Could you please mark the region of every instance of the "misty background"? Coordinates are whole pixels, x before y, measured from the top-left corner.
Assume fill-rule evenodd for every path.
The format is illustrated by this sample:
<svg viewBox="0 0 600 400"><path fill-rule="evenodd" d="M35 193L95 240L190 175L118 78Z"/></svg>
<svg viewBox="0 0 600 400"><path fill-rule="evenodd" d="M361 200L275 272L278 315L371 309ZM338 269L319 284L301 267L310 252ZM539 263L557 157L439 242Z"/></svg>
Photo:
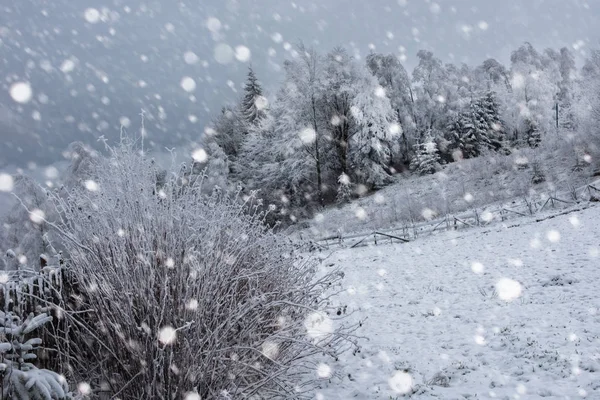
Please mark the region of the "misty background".
<svg viewBox="0 0 600 400"><path fill-rule="evenodd" d="M142 108L145 114L146 147L165 155L165 147L176 147L183 157L191 143L198 142L211 118L226 102L235 100L241 91L250 64L270 95L280 81L283 60L292 57L296 43L300 41L324 53L336 46L346 47L356 58L363 59L370 51L397 54L409 72L414 68L417 50L428 49L445 62L476 64L491 56L506 64L511 52L527 39L537 48L568 46L581 59L588 48L597 46L600 30L600 3L575 0L517 0L501 1L461 0L384 0L370 1L348 0L302 1L260 0L256 1L214 0L190 1L93 0L4 1L0 8L0 65L3 77L0 89L0 169L12 172L22 167L34 175L44 175L37 167L60 162L68 143L78 140L101 149L100 135L114 143L122 125L129 131L139 132ZM10 88L16 82L28 82L32 90L31 100L20 104L11 97Z"/></svg>

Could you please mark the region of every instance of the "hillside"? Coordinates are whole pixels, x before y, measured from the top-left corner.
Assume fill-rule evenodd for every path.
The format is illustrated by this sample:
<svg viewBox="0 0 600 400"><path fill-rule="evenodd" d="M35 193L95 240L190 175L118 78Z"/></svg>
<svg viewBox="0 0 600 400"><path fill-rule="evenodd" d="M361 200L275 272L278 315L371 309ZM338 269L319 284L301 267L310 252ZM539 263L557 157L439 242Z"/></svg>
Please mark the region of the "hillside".
<svg viewBox="0 0 600 400"><path fill-rule="evenodd" d="M376 192L343 205L327 207L310 220L298 225L293 231L300 232L303 237L320 238L390 228L409 226L438 217L474 210L498 209L502 204L513 208L525 200L541 203L550 196L574 202L573 189L595 182L594 167L590 163L574 170L577 159L568 140L557 139L540 149L515 149L511 155L490 154L445 165L442 170L432 175L421 176L411 173L397 175L394 183ZM544 182L535 184L531 181L534 174L533 163L537 163L545 178ZM577 194L577 200L587 199L590 195L580 190Z"/></svg>
<svg viewBox="0 0 600 400"><path fill-rule="evenodd" d="M344 290L337 298L338 304L356 312L351 318L363 322L359 334L364 337L360 353L347 354L334 365L322 366L318 370L332 373L334 378L324 381L316 399L395 399L405 393L415 393L418 399L511 398L544 399L600 397L600 387L598 383L600 334L600 302L596 294L600 275L597 265L600 252L600 215L597 205L586 209L549 217L540 222L525 217L507 226L500 224L458 232L449 231L427 239L419 239L406 244L382 245L323 253L322 269L341 267L345 273Z"/></svg>

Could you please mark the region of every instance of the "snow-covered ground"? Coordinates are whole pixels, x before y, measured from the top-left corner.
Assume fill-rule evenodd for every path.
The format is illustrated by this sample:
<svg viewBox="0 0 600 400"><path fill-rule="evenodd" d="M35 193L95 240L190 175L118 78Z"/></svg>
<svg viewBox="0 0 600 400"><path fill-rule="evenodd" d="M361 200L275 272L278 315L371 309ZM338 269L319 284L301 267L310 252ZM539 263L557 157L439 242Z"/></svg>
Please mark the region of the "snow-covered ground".
<svg viewBox="0 0 600 400"><path fill-rule="evenodd" d="M513 220L507 224L442 234L408 243L338 250L323 260L323 268L341 267L345 274L345 291L336 299L358 311L350 318L364 321L358 332L361 336L361 352L345 354L337 363L330 365L334 374L316 393L316 399L397 399L407 392L420 399L553 399L600 398L600 207L592 207L536 222L532 219Z"/></svg>

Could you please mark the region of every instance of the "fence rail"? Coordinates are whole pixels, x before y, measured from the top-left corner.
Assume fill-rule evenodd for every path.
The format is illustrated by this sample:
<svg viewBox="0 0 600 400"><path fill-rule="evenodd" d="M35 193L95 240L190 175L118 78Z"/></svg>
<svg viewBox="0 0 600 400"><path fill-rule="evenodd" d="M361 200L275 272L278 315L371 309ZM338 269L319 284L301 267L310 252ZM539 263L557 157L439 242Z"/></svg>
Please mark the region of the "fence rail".
<svg viewBox="0 0 600 400"><path fill-rule="evenodd" d="M377 230L343 235L340 230L336 234L321 238L310 240L311 250L320 249L327 249L348 247L353 248L371 244L378 245L378 237L384 239L390 239L389 243L405 243L426 235L429 236L444 231L486 226L498 221L503 222L514 218L532 216L550 208L567 207L583 203L600 202L600 192L597 181L592 184L588 184L578 188L570 188L569 190L540 197L539 199L527 198L516 199L511 202L510 208L505 203L490 207L490 206L473 209L454 214L446 214L438 218L428 221L414 222L407 222L402 225L383 230ZM565 199L568 195L571 199Z"/></svg>

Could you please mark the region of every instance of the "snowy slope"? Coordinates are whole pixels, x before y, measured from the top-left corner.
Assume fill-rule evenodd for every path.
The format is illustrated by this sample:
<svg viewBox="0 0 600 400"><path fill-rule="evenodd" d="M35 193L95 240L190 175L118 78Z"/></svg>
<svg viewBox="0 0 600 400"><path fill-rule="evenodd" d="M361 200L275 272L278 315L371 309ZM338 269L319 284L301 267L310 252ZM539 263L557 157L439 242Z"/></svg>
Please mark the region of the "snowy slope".
<svg viewBox="0 0 600 400"><path fill-rule="evenodd" d="M499 155L474 158L446 165L443 170L432 175L418 176L413 174L399 175L394 183L373 194L353 201L341 207L330 207L324 210L313 219L298 227L298 231L306 227L302 232L303 237L321 238L331 236L340 232L344 235L353 233L409 225L426 220L424 212L439 216L487 208L496 209L501 205L511 207L516 203L523 203L524 197L531 201L542 201L549 196L555 196L567 200L572 200L571 190L597 181L597 177L591 177L592 167L588 166L582 171L571 171L573 160L565 155L565 149L557 150L548 149L539 154L547 178L546 182L535 185L531 184L532 168L522 169L517 168L518 161L523 158L534 159L530 149L521 149L508 156ZM578 193L579 199L585 197L586 193Z"/></svg>
<svg viewBox="0 0 600 400"><path fill-rule="evenodd" d="M358 312L350 318L365 320L358 333L364 337L360 353L346 355L331 367L334 375L330 380L324 378L322 388L316 392L316 399L395 399L411 386L414 398L461 399L529 399L600 398L600 207L593 207L537 222L529 219L459 232L450 232L409 243L340 250L323 259L323 268L341 267L345 273L345 290L337 300Z"/></svg>

